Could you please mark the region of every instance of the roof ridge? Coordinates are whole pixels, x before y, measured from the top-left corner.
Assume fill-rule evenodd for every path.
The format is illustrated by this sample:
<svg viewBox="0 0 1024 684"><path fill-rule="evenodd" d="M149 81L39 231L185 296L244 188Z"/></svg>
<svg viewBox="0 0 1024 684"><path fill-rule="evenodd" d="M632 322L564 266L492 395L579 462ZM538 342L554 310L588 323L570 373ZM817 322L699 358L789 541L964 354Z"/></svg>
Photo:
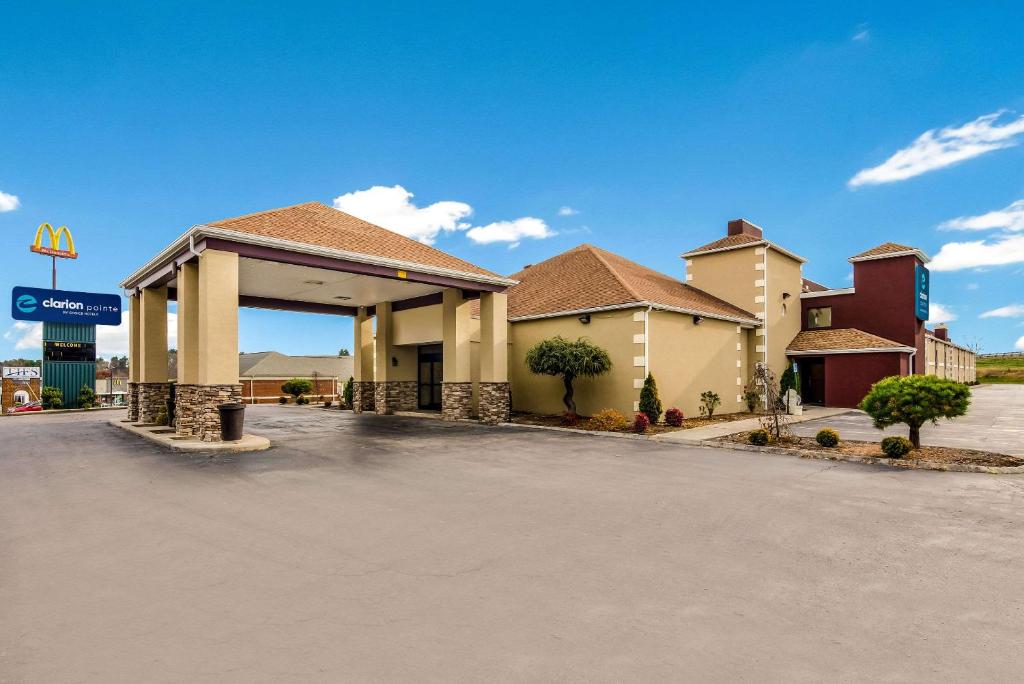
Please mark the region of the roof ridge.
<svg viewBox="0 0 1024 684"><path fill-rule="evenodd" d="M588 249L605 267L624 288L631 295L638 301L646 301L623 277L609 262L602 252L605 251L592 245L584 243L582 246ZM626 261L631 261L623 257L615 255ZM637 262L629 262L634 264Z"/></svg>

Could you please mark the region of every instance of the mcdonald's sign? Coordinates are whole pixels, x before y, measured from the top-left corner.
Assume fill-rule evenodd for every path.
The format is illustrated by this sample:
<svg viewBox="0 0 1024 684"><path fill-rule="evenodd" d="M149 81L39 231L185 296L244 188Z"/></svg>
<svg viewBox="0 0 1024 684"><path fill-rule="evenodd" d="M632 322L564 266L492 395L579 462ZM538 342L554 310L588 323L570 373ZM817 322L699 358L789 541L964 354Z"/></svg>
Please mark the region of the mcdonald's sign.
<svg viewBox="0 0 1024 684"><path fill-rule="evenodd" d="M55 230L49 223L42 223L37 230L34 242L30 247L30 251L48 256L74 259L78 257L70 230L64 225ZM62 235L67 237L67 249L60 249ZM49 247L43 245L44 230L49 236Z"/></svg>

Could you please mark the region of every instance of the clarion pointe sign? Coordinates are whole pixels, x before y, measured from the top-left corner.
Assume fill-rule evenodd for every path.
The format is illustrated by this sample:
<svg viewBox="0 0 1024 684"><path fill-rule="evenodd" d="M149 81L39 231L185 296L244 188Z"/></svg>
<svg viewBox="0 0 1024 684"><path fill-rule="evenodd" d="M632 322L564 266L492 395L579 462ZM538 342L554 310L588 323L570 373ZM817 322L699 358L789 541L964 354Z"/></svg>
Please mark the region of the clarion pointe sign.
<svg viewBox="0 0 1024 684"><path fill-rule="evenodd" d="M12 315L15 320L38 321L56 323L70 323L88 325L121 325L122 301L120 295L68 291L17 286L12 289Z"/></svg>

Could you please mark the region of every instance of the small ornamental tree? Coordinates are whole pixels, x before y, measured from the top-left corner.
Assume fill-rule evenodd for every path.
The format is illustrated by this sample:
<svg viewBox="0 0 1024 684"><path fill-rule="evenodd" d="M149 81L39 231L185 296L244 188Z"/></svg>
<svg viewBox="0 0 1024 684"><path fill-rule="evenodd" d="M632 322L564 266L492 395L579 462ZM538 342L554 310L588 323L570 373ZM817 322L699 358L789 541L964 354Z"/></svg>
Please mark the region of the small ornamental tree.
<svg viewBox="0 0 1024 684"><path fill-rule="evenodd" d="M284 393L289 394L297 399L300 396L312 392L313 388L312 382L306 379L298 378L292 378L284 383L280 388Z"/></svg>
<svg viewBox="0 0 1024 684"><path fill-rule="evenodd" d="M701 393L700 398L701 403L700 408L701 414L705 415L709 418L713 417L714 412L717 406L721 405L721 399L719 395L711 390L706 391Z"/></svg>
<svg viewBox="0 0 1024 684"><path fill-rule="evenodd" d="M639 411L647 416L651 424L656 424L662 413L662 404L658 395L657 387L652 374L648 373L643 385L640 395L639 404Z"/></svg>
<svg viewBox="0 0 1024 684"><path fill-rule="evenodd" d="M606 373L611 369L612 363L607 351L581 338L575 341L569 341L559 335L540 341L526 352L526 365L532 373L561 377L565 391L563 401L569 413L577 414L573 383L576 378L594 377Z"/></svg>
<svg viewBox="0 0 1024 684"><path fill-rule="evenodd" d="M937 423L939 418L951 419L965 414L970 404L970 389L962 383L925 375L889 376L874 384L858 407L873 418L874 426L879 429L902 423L909 426L909 438L914 449L920 449L920 428L927 422Z"/></svg>
<svg viewBox="0 0 1024 684"><path fill-rule="evenodd" d="M350 377L345 383L343 390L343 400L345 405L352 408L353 402L353 390L354 378L350 376Z"/></svg>

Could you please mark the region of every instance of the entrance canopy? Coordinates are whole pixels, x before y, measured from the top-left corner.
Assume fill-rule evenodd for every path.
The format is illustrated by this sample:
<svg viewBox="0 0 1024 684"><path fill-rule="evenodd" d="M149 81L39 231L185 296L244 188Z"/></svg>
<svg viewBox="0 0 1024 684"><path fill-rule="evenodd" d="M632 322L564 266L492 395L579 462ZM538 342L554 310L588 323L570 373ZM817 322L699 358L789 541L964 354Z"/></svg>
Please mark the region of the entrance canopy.
<svg viewBox="0 0 1024 684"><path fill-rule="evenodd" d="M452 419L468 417L470 396L480 395L480 413L492 418L507 415L507 288L516 282L441 251L319 203L313 202L194 226L122 282L131 299L131 379L138 391L129 393L129 417L146 422L159 415L168 390L166 313L168 300L178 301L178 432L213 439L212 430L218 423L209 406L241 395L238 374L237 308L249 307L355 316L355 352L356 410L373 408L382 414L404 409L416 396L416 364L406 361L415 350L400 347L417 341L443 344L443 413ZM480 300L480 323L471 331L470 300ZM470 340L480 343L471 368ZM417 316L395 316L395 312L423 309Z"/></svg>

